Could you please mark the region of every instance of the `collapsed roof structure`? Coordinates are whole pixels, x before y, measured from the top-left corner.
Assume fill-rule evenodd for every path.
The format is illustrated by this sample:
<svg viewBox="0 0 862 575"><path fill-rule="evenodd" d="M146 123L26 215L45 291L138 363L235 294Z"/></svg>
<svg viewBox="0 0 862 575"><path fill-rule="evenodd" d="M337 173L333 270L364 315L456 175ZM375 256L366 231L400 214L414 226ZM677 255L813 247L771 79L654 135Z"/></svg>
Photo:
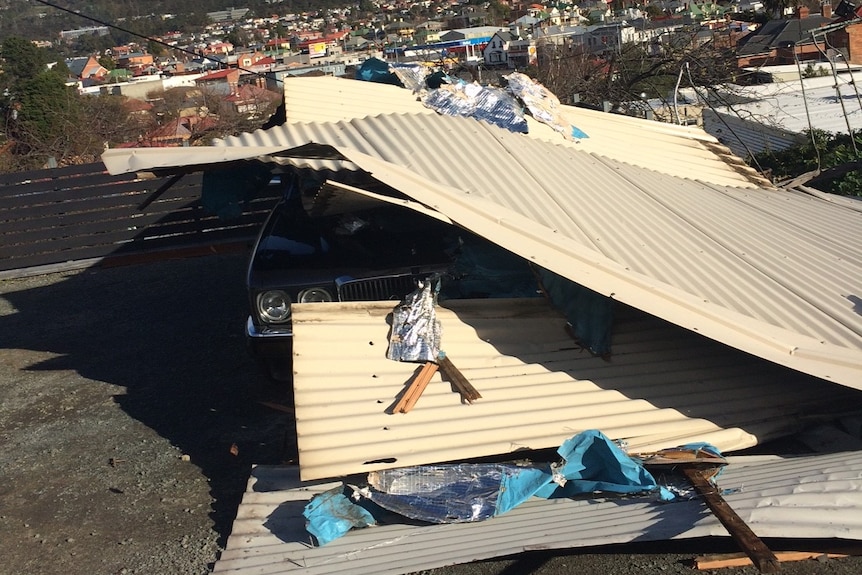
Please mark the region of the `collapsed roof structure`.
<svg viewBox="0 0 862 575"><path fill-rule="evenodd" d="M861 206L841 205L802 193L757 186L735 166L697 179L699 166L690 167L708 138L674 135L668 143L653 126L616 138L614 146L592 143L601 126L578 142L552 143L542 137L525 137L482 122L424 112L359 116L358 106L338 121L295 122L226 139L220 146L177 150L147 149L109 150L102 157L111 172L169 169L192 165L200 168L234 160L259 158L334 173L360 170L514 253L602 294L697 333L797 371L862 390L862 315L859 311L862 252ZM631 164L651 149L664 150L651 169ZM388 86L329 78L334 82L381 89L374 102L386 102ZM293 113L291 93L307 79L286 81L287 114ZM324 106L321 86L314 106L332 121L332 108ZM337 100L355 105L361 100L341 92ZM572 125L591 116L579 109ZM309 158L308 144L315 144L315 157Z"/></svg>
<svg viewBox="0 0 862 575"><path fill-rule="evenodd" d="M457 460L552 447L577 430L598 429L640 451L705 440L724 451L740 449L796 431L810 421L834 418L859 402L862 381L862 204L804 191L775 188L709 136L698 130L564 106L555 111L577 130L565 134L528 115L526 135L470 118L439 114L424 107L416 93L395 86L343 79L298 77L285 80L286 124L225 139L208 148L107 150L102 158L110 172L148 171L170 173L259 161L277 170L310 170L333 182L322 203L362 192L360 175L400 192L411 204L476 233L535 264L612 300L620 308L614 326L614 353L610 362L579 350L565 334L565 318L544 300L454 301L441 305L445 349L484 398L470 406L461 405L447 388L429 386L420 408L405 416L384 411L416 367L384 358L391 302L294 305L294 388L301 480L318 480L397 466Z"/></svg>

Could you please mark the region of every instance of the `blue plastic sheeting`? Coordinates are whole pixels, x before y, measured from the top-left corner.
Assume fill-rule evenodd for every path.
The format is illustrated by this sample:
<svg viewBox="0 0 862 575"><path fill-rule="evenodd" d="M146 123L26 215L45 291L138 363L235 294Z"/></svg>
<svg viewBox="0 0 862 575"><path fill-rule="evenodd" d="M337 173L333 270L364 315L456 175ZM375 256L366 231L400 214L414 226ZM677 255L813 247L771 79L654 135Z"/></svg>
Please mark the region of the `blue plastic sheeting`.
<svg viewBox="0 0 862 575"><path fill-rule="evenodd" d="M569 324L578 343L594 354L600 356L609 356L611 352L611 340L614 315L614 301L611 299L550 271L542 269L539 274L544 289L554 307L562 312Z"/></svg>
<svg viewBox="0 0 862 575"><path fill-rule="evenodd" d="M377 471L369 474L369 486L355 493L382 508L411 519L435 524L481 521L507 512L534 496L545 498L558 498L597 493L633 494L649 494L663 501L671 501L675 495L659 485L638 459L629 456L618 445L596 430L589 430L576 435L563 443L557 451L562 459L556 463L533 463L522 465L511 463L428 465ZM361 527L360 522L345 521L345 517L353 517L342 505L352 504L348 498L337 499L338 506L330 505L333 495L329 492L313 498L306 509L309 531L322 543L347 532L353 526ZM316 504L314 500L323 496L326 504ZM330 528L327 524L329 520L335 524Z"/></svg>
<svg viewBox="0 0 862 575"><path fill-rule="evenodd" d="M514 298L537 297L541 296L536 275L528 261L480 237L474 236L460 237L458 246L450 250L454 259L450 274L444 275L440 297L441 301L447 299L502 298Z"/></svg>
<svg viewBox="0 0 862 575"><path fill-rule="evenodd" d="M570 497L576 495L597 492L607 492L628 494L646 491L654 491L659 487L651 474L636 460L631 457L613 442L598 431L588 431L570 438L559 447L557 451L564 463L554 468L555 477L563 477L560 481L549 482L536 492L537 497L550 498Z"/></svg>
<svg viewBox="0 0 862 575"><path fill-rule="evenodd" d="M339 486L316 496L309 502L303 513L307 520L306 525L307 531L316 538L319 545L323 545L346 534L350 529L370 526L375 524L376 520L369 511L351 501L344 493L344 486Z"/></svg>
<svg viewBox="0 0 862 575"><path fill-rule="evenodd" d="M383 60L376 58L369 58L355 69L355 79L360 80L393 85L403 86L398 76L391 71L388 63Z"/></svg>

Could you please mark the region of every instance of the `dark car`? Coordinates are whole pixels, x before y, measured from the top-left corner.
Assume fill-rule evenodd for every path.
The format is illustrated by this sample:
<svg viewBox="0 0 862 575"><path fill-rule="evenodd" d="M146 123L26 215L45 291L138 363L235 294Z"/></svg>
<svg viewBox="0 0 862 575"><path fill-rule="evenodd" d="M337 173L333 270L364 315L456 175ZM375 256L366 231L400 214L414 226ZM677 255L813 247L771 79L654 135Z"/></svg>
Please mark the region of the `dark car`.
<svg viewBox="0 0 862 575"><path fill-rule="evenodd" d="M320 188L287 187L282 199L274 208L263 227L252 252L247 275L250 315L247 321L247 339L252 355L258 359L270 377L277 381L291 381L292 342L291 304L312 302L401 300L416 288L417 282L434 274L442 274L440 299L452 298L536 295L536 283L529 265L523 260L457 226L398 204L382 201L364 201L352 207L332 207L339 202L314 202L321 197Z"/></svg>

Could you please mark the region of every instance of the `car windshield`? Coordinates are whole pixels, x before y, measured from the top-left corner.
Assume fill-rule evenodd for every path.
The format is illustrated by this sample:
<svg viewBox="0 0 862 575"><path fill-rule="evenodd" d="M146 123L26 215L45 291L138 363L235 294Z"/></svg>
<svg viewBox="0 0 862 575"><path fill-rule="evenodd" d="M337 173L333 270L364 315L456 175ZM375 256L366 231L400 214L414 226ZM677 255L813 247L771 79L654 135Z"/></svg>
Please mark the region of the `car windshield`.
<svg viewBox="0 0 862 575"><path fill-rule="evenodd" d="M449 253L456 244L458 231L456 227L399 206L382 205L373 209L315 218L310 217L298 201L287 201L279 207L270 222L258 247L258 264L270 267L338 268L343 267L398 267L449 262Z"/></svg>

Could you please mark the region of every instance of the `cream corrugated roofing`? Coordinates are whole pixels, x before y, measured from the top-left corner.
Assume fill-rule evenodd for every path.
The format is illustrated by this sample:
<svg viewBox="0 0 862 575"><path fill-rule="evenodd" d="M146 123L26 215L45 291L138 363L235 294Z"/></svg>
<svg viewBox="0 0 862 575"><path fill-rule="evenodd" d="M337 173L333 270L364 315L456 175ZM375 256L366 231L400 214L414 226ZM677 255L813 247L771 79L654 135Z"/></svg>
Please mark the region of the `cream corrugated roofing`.
<svg viewBox="0 0 862 575"><path fill-rule="evenodd" d="M790 371L716 343L621 305L615 316L612 357L608 362L579 348L565 330L565 320L541 298L518 299L452 300L440 304L437 314L442 326L442 348L483 397L471 404L461 404L459 395L437 373L414 408L404 415L391 410L420 365L386 359L388 319L398 302L299 304L293 310L294 343L293 384L299 458L303 480L342 476L374 470L556 447L576 432L597 428L610 438L625 440L634 453L705 440L727 453L794 432L800 423L828 414L832 416L860 402L860 393Z"/></svg>
<svg viewBox="0 0 862 575"><path fill-rule="evenodd" d="M520 256L598 292L729 345L796 370L862 390L862 315L859 311L862 288L862 227L859 212L801 193L782 190L729 187L669 176L564 146L532 139L471 119L421 114L417 115L385 115L333 123L292 124L243 136L244 145L272 138L287 149L313 143L327 146L381 181ZM117 170L124 158L103 156ZM157 161L170 164L167 154Z"/></svg>
<svg viewBox="0 0 862 575"><path fill-rule="evenodd" d="M767 181L701 129L674 125L562 105L563 116L589 136L576 142L568 141L551 127L527 115L530 137L566 145L672 175L711 182L716 184L749 187L769 185ZM434 111L424 106L416 94L406 89L391 85L323 76L286 78L284 84L286 116L289 122L334 122L383 114L400 113L437 115ZM247 145L254 142L241 137L225 139L223 145ZM457 147L456 141L449 144Z"/></svg>
<svg viewBox="0 0 862 575"><path fill-rule="evenodd" d="M312 547L301 512L311 497L341 483L299 483L295 467L254 467L224 551L214 566L213 573L241 575L276 573L375 575L398 575L540 549L562 549L642 541L652 541L728 535L724 528L699 499L662 504L631 498L577 500L565 499L546 500L535 498L498 517L483 522L426 526L391 524L352 531L322 547ZM862 454L855 452L788 458L732 458L717 481L729 505L758 536L766 538L787 538L862 539L862 522L858 510L862 502Z"/></svg>

